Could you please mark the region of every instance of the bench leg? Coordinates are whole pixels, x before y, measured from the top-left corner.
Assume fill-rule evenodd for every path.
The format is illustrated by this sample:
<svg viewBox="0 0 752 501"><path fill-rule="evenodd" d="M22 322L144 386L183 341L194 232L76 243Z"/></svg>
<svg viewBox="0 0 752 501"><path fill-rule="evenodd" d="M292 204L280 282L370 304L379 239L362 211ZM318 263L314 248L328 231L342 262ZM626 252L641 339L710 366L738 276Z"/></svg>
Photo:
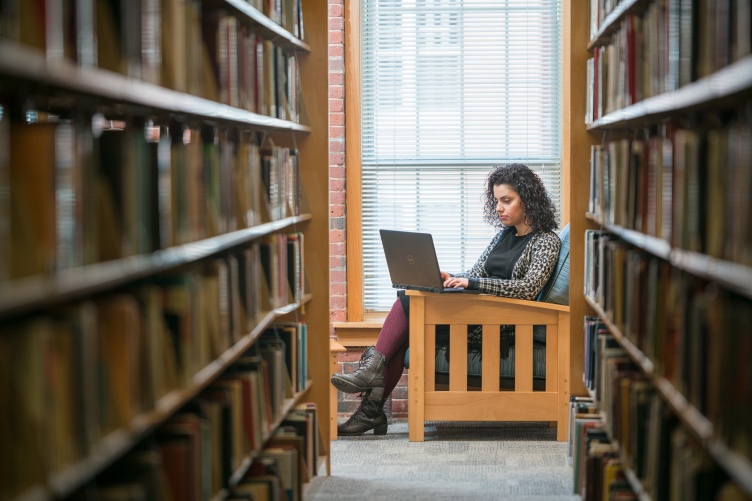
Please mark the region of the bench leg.
<svg viewBox="0 0 752 501"><path fill-rule="evenodd" d="M338 435L337 433L338 419L338 390L333 386L329 384L330 392L329 398L330 430L330 440L336 440ZM330 357L329 361L330 365L330 374L334 374L339 372L339 354L347 351L346 348L336 341L330 338Z"/></svg>
<svg viewBox="0 0 752 501"><path fill-rule="evenodd" d="M332 385L330 385L330 440L337 440L338 412L338 390ZM339 365L338 362L338 352L330 352L330 374L334 374L338 372Z"/></svg>
<svg viewBox="0 0 752 501"><path fill-rule="evenodd" d="M425 365L425 327L424 323L425 315L425 300L421 297L410 297L410 367L408 371L408 414L409 442L424 442L424 403L425 383L424 379Z"/></svg>

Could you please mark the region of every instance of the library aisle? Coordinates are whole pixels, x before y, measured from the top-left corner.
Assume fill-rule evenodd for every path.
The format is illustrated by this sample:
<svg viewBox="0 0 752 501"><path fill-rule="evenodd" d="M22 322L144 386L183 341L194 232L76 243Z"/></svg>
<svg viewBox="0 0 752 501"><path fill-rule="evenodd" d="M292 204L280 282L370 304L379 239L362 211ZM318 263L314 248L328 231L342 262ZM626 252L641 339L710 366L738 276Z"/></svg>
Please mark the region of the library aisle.
<svg viewBox="0 0 752 501"><path fill-rule="evenodd" d="M389 432L384 436L365 435L357 437L341 437L331 443L331 476L314 478L306 493L305 501L341 501L361 499L400 501L512 500L521 501L574 501L582 499L572 493L572 470L567 461L567 442L556 442L556 429L534 423L427 423L425 442L409 442L407 422L398 420L389 424Z"/></svg>

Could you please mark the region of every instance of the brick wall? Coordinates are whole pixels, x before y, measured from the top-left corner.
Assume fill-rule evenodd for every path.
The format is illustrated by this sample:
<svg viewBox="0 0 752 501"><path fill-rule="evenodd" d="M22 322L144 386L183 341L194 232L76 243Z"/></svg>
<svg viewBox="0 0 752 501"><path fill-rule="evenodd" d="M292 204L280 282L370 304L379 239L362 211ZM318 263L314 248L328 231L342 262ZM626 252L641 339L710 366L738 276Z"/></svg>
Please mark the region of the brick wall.
<svg viewBox="0 0 752 501"><path fill-rule="evenodd" d="M329 0L329 152L329 156L330 244L330 322L346 322L346 296L345 191L344 124L345 126L344 103L344 10L343 0Z"/></svg>
<svg viewBox="0 0 752 501"><path fill-rule="evenodd" d="M330 152L329 156L330 242L330 322L343 322L347 320L346 301L346 218L345 195L346 186L345 173L345 79L344 48L344 0L329 0L329 122ZM385 407L388 416L402 418L407 416L407 378L404 374ZM340 418L344 419L354 412L360 402L359 396L339 393L338 408ZM356 369L364 347L350 349L340 356L340 366L344 372L349 373ZM330 335L334 335L333 329Z"/></svg>

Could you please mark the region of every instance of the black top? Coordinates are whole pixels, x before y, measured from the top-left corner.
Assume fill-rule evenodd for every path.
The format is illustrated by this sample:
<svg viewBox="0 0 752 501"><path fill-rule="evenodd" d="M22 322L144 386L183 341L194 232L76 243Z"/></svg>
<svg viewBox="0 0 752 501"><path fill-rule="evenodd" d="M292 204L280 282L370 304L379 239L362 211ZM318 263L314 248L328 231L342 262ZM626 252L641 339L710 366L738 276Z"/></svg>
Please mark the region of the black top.
<svg viewBox="0 0 752 501"><path fill-rule="evenodd" d="M530 232L523 236L510 233L505 237L500 240L491 252L485 264L488 277L508 280L512 278L512 273L515 265L528 242L535 232Z"/></svg>

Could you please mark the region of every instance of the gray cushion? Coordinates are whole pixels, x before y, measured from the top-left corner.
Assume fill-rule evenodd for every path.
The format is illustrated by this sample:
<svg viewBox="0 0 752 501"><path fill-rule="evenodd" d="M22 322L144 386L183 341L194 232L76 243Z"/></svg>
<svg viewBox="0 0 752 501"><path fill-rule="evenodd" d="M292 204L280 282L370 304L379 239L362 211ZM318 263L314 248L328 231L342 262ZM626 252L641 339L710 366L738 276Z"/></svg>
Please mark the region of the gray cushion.
<svg viewBox="0 0 752 501"><path fill-rule="evenodd" d="M565 305L569 305L569 271L570 225L568 224L559 232L559 237L562 243L557 263L549 279L541 291L537 299L539 301Z"/></svg>

